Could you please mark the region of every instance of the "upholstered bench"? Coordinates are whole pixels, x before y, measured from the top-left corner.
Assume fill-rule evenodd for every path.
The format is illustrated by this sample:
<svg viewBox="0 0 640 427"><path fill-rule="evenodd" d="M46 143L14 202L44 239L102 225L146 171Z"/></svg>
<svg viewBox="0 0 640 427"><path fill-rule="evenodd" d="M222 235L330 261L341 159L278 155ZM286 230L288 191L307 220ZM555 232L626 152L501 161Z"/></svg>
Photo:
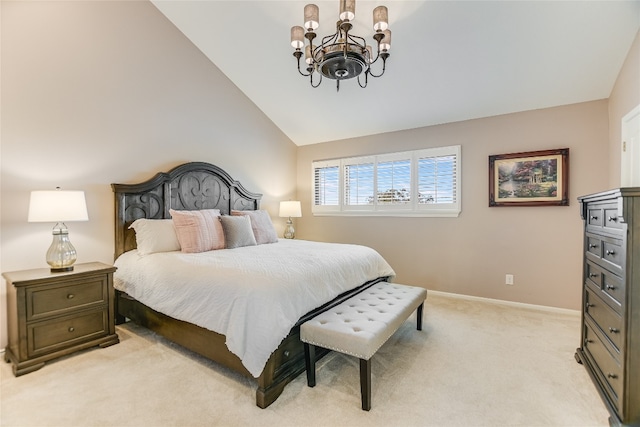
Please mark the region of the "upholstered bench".
<svg viewBox="0 0 640 427"><path fill-rule="evenodd" d="M314 387L316 383L315 374L315 346L321 347L360 358L360 376L362 409L368 411L371 407L371 358L376 352L411 315L417 308L417 329L422 330L422 310L428 292L424 288L381 282L352 297L331 309L324 312L301 325L300 335L304 345L308 387Z"/></svg>

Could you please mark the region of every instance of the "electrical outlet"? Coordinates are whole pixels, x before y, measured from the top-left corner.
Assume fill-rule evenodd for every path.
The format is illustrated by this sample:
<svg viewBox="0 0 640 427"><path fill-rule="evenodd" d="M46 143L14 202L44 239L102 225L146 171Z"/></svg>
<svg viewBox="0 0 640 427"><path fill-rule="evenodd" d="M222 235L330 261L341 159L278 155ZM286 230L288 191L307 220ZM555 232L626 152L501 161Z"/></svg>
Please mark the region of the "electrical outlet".
<svg viewBox="0 0 640 427"><path fill-rule="evenodd" d="M505 280L505 284L510 285L514 285L514 275L510 274L506 274Z"/></svg>

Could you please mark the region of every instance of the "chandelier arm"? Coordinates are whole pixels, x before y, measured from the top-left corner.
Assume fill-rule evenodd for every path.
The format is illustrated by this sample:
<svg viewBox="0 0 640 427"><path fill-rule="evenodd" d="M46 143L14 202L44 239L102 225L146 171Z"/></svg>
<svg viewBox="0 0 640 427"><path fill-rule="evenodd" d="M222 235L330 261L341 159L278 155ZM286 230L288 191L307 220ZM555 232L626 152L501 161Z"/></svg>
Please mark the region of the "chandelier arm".
<svg viewBox="0 0 640 427"><path fill-rule="evenodd" d="M353 36L355 35L348 34L348 38L349 40L363 48L366 48L366 39L362 37L358 36Z"/></svg>
<svg viewBox="0 0 640 427"><path fill-rule="evenodd" d="M361 88L366 88L368 83L368 74L370 74L370 71L368 70L364 73L365 75L365 81L364 85L362 84L360 80L360 76L357 77L357 79L358 83Z"/></svg>
<svg viewBox="0 0 640 427"><path fill-rule="evenodd" d="M372 72L371 69L372 68L369 68L367 74L369 74L373 77L376 78L381 77L384 73L386 69L386 62L387 61L383 60L383 64L382 71L378 74L377 75Z"/></svg>
<svg viewBox="0 0 640 427"><path fill-rule="evenodd" d="M322 74L320 73L318 73L320 77L317 83L317 84L314 85L313 82L313 77L314 73L311 73L309 74L310 78L310 84L312 88L316 88L321 84L322 80Z"/></svg>

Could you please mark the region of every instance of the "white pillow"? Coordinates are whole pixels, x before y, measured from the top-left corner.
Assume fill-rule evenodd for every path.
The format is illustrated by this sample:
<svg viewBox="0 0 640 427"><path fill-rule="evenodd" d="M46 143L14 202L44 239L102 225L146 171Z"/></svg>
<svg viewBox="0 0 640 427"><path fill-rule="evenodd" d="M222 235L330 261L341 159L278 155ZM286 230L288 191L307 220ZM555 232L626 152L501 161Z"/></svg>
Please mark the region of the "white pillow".
<svg viewBox="0 0 640 427"><path fill-rule="evenodd" d="M138 251L141 255L145 255L160 252L178 251L181 249L172 220L170 219L149 219L141 218L133 222L129 228L135 230L137 246Z"/></svg>

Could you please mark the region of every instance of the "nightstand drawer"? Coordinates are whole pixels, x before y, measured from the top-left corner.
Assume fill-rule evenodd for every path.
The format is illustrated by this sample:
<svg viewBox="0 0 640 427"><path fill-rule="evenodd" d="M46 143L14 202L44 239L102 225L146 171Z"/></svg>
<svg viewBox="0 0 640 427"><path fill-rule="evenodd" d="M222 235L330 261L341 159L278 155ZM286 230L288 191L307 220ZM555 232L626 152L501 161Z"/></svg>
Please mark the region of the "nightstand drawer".
<svg viewBox="0 0 640 427"><path fill-rule="evenodd" d="M28 326L28 356L32 357L54 351L58 348L65 347L76 344L82 341L94 339L108 334L108 315L107 310L101 310L97 311L91 311L81 314L77 314L50 321L39 322Z"/></svg>
<svg viewBox="0 0 640 427"><path fill-rule="evenodd" d="M37 320L54 315L63 314L67 311L75 309L84 308L106 304L108 300L108 292L107 279L105 275L99 275L99 276L87 278L83 280L72 280L63 284L42 286L30 288L26 290L27 310L27 321Z"/></svg>

